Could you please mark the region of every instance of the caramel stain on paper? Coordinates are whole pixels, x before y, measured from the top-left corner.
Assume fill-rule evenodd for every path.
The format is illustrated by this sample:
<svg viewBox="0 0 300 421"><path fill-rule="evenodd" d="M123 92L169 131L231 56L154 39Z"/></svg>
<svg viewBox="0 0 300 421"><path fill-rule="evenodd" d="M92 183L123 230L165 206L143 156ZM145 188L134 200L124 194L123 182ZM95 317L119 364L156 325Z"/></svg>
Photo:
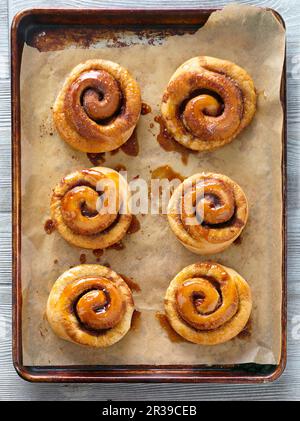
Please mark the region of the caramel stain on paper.
<svg viewBox="0 0 300 421"><path fill-rule="evenodd" d="M117 154L121 149L126 155L134 157L138 156L139 152L139 146L137 134L136 130L135 128L132 134L128 140L122 145L118 148L110 152L111 156Z"/></svg>
<svg viewBox="0 0 300 421"><path fill-rule="evenodd" d="M189 150L176 141L168 131L162 116L159 115L154 118L155 122L159 124L160 128L159 134L157 136L157 140L159 144L165 151L170 152L178 152L181 156L181 160L184 165L188 165L188 159L190 154L194 154L198 152Z"/></svg>
<svg viewBox="0 0 300 421"><path fill-rule="evenodd" d="M55 222L51 219L49 219L45 222L44 227L44 229L46 233L46 234L50 235L51 234L55 231L56 227L56 226Z"/></svg>
<svg viewBox="0 0 300 421"><path fill-rule="evenodd" d="M105 153L87 153L87 157L91 163L95 166L97 166L103 164L105 161Z"/></svg>
<svg viewBox="0 0 300 421"><path fill-rule="evenodd" d="M241 245L243 240L241 234L240 236L235 239L237 240L234 240L233 244L236 245Z"/></svg>
<svg viewBox="0 0 300 421"><path fill-rule="evenodd" d="M143 102L141 108L141 115L146 115L150 113L151 113L152 110L151 107L147 104Z"/></svg>
<svg viewBox="0 0 300 421"><path fill-rule="evenodd" d="M136 292L140 292L141 290L141 288L138 283L137 283L133 280L134 279L123 274L119 274L119 275L126 283L131 290L132 291Z"/></svg>
<svg viewBox="0 0 300 421"><path fill-rule="evenodd" d="M134 310L131 321L131 329L135 331L139 329L140 328L141 320L141 312L137 310Z"/></svg>
<svg viewBox="0 0 300 421"><path fill-rule="evenodd" d="M118 241L120 242L117 242L114 244L108 247L107 248L107 249L122 250L126 247L125 246L122 241Z"/></svg>
<svg viewBox="0 0 300 421"><path fill-rule="evenodd" d="M108 267L106 268L111 268L111 264L108 262L104 262L103 261L102 266Z"/></svg>
<svg viewBox="0 0 300 421"><path fill-rule="evenodd" d="M98 259L102 256L104 252L103 249L94 249L93 252L94 256L98 258Z"/></svg>
<svg viewBox="0 0 300 421"><path fill-rule="evenodd" d="M129 156L131 156L135 157L138 155L139 151L139 147L136 129L135 129L132 134L130 138L127 141L127 142L122 145L121 148L122 151Z"/></svg>
<svg viewBox="0 0 300 421"><path fill-rule="evenodd" d="M127 231L127 234L133 234L139 231L141 227L140 223L138 219L135 215L132 215L132 218L131 223Z"/></svg>
<svg viewBox="0 0 300 421"><path fill-rule="evenodd" d="M252 319L250 318L247 323L243 330L236 336L240 339L244 339L245 340L250 338L252 333Z"/></svg>
<svg viewBox="0 0 300 421"><path fill-rule="evenodd" d="M183 342L187 342L181 336L177 334L170 324L166 315L164 314L166 313L158 312L157 312L155 316L163 330L167 333L167 335L171 342L176 342L174 343Z"/></svg>
<svg viewBox="0 0 300 421"><path fill-rule="evenodd" d="M151 176L152 179L167 179L170 181L175 180L173 179L178 179L182 182L184 181L186 177L183 176L179 173L174 170L173 169L172 167L168 165L164 165L157 168L152 171Z"/></svg>

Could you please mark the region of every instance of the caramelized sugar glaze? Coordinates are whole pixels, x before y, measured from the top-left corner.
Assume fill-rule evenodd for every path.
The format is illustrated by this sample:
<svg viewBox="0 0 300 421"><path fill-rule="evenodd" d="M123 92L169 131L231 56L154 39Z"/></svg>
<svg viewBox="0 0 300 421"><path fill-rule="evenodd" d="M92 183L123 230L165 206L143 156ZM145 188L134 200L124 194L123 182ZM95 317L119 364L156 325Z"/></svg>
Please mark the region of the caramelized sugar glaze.
<svg viewBox="0 0 300 421"><path fill-rule="evenodd" d="M211 254L225 250L240 235L246 224L248 217L248 204L245 194L239 185L228 177L220 174L210 173L198 173L184 180L175 190L170 200L168 207L168 220L172 230L180 242L188 249L198 254Z"/></svg>
<svg viewBox="0 0 300 421"><path fill-rule="evenodd" d="M131 320L134 310L133 298L130 289L121 277L109 268L98 265L85 265L72 268L60 276L53 286L48 299L47 308L47 317L50 324L55 333L64 339L78 344L96 347L107 347L119 341L129 330L131 326Z"/></svg>
<svg viewBox="0 0 300 421"><path fill-rule="evenodd" d="M57 98L53 108L53 114L56 127L61 137L73 147L83 152L98 153L115 150L125 143L133 133L141 112L141 100L139 86L127 70L115 63L107 60L93 59L81 64L75 67L67 78L62 89Z"/></svg>
<svg viewBox="0 0 300 421"><path fill-rule="evenodd" d="M205 56L200 56L191 59L181 65L173 75L165 91L162 99L161 110L166 129L170 136L186 148L199 151L212 150L220 147L232 141L252 121L256 108L256 94L253 81L246 71L235 64L227 61Z"/></svg>
<svg viewBox="0 0 300 421"><path fill-rule="evenodd" d="M174 330L181 336L191 342L206 345L214 345L225 342L235 337L245 328L250 316L252 305L251 290L246 281L236 272L232 269L213 262L201 262L188 266L177 274L168 287L165 298L165 309L168 320Z"/></svg>
<svg viewBox="0 0 300 421"><path fill-rule="evenodd" d="M104 249L112 246L122 240L126 233L131 223L132 217L129 211L128 200L129 202L128 188L125 179L117 172L111 169L103 167L98 167L74 172L63 178L53 191L51 202L51 214L59 232L65 240L76 246L89 249Z"/></svg>

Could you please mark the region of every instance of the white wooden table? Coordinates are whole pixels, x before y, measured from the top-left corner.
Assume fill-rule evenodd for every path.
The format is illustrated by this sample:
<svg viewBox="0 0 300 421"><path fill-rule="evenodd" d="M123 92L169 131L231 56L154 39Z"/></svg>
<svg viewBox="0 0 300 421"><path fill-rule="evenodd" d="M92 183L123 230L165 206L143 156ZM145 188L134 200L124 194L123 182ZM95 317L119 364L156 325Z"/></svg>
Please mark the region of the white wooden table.
<svg viewBox="0 0 300 421"><path fill-rule="evenodd" d="M0 400L137 400L152 400L156 399L177 400L203 400L280 399L291 400L300 399L300 243L299 239L300 225L300 198L299 191L300 167L300 0L240 0L240 3L272 7L282 14L287 24L288 105L288 278L288 362L286 371L276 383L262 385L176 385L118 384L80 385L30 384L19 378L14 370L11 359L11 177L10 164L11 160L10 129L10 76L9 29L12 18L19 11L25 8L41 6L52 7L135 7L159 7L170 8L222 6L230 1L208 0L128 0L0 0L0 20L1 24L0 37Z"/></svg>

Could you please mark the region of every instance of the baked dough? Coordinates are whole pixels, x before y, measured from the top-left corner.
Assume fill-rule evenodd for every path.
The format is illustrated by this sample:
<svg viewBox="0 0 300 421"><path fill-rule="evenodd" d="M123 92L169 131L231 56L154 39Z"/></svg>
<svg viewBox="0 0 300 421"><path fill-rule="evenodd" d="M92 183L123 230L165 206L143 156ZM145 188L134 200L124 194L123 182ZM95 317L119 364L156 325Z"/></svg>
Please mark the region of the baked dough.
<svg viewBox="0 0 300 421"><path fill-rule="evenodd" d="M171 325L178 334L190 342L203 345L214 345L226 342L235 337L243 330L250 317L252 305L251 291L248 284L237 272L232 269L213 262L196 263L186 267L176 275L168 287L165 298L165 311Z"/></svg>
<svg viewBox="0 0 300 421"><path fill-rule="evenodd" d="M116 63L106 60L94 59L78 65L74 68L67 78L55 102L53 109L54 122L61 137L74 148L84 152L96 153L110 151L118 148L129 139L138 121L141 110L141 101L140 88L128 71Z"/></svg>
<svg viewBox="0 0 300 421"><path fill-rule="evenodd" d="M52 329L61 338L74 343L98 348L110 346L122 339L130 329L132 316L134 309L134 302L130 289L122 278L114 271L104 266L83 264L75 267L63 273L54 284L48 298L46 314Z"/></svg>
<svg viewBox="0 0 300 421"><path fill-rule="evenodd" d="M168 205L167 214L170 227L180 242L188 249L197 254L211 254L223 251L240 235L246 224L248 217L248 205L246 196L241 187L235 182L225 175L213 173L198 173L186 179L177 187L172 195Z"/></svg>
<svg viewBox="0 0 300 421"><path fill-rule="evenodd" d="M63 238L71 244L78 247L89 249L105 249L120 241L125 235L130 225L132 218L129 208L129 193L126 180L117 172L109 168L101 167L93 168L77 171L66 176L61 181L53 190L51 201L51 216L57 230Z"/></svg>
<svg viewBox="0 0 300 421"><path fill-rule="evenodd" d="M172 76L164 93L161 106L161 111L167 129L177 142L190 149L200 151L209 151L220 147L232 141L243 129L249 125L256 111L256 94L254 84L251 78L245 70L233 63L228 61L206 56L192 58L181 65Z"/></svg>

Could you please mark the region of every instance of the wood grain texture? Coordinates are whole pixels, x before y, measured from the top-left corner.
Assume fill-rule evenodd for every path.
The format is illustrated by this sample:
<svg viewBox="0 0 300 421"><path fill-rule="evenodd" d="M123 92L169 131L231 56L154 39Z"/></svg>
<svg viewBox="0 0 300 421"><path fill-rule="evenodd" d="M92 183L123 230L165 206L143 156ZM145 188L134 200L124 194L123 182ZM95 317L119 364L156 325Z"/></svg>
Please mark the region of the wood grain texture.
<svg viewBox="0 0 300 421"><path fill-rule="evenodd" d="M187 0L183 2L176 0L167 0L163 2L159 0L124 0L118 1L76 0L3 0L0 3L0 17L2 24L2 31L0 31L0 269L0 399L51 400L100 400L113 399L129 400L144 399L188 400L215 399L228 400L253 399L300 399L300 338L291 332L296 330L295 317L300 315L300 291L298 282L300 275L300 243L299 239L300 223L300 195L299 191L300 169L300 48L299 40L300 30L299 22L300 14L300 0L240 0L240 3L272 7L282 14L287 24L288 82L288 290L289 318L288 365L284 374L276 383L258 386L234 385L223 386L205 385L145 385L141 384L99 385L51 385L29 384L19 378L15 372L11 362L11 250L11 224L10 143L10 97L8 28L12 18L17 12L25 8L42 6L47 7L108 7L112 8L123 7L158 7L171 8L202 7L212 7L227 4L229 1L209 0Z"/></svg>

